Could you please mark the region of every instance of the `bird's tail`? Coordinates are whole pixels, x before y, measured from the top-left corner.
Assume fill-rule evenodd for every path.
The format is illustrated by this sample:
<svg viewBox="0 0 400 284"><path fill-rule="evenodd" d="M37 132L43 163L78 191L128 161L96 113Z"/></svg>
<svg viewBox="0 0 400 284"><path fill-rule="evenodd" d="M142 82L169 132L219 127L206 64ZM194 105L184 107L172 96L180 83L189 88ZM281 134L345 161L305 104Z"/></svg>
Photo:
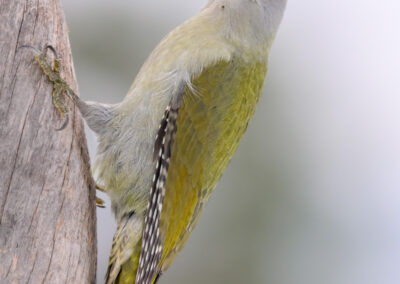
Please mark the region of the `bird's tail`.
<svg viewBox="0 0 400 284"><path fill-rule="evenodd" d="M124 216L118 224L116 232L114 236L110 254L108 267L105 279L105 284L123 284L127 283L131 284L135 283L136 274L140 255L143 220L135 214L131 213Z"/></svg>

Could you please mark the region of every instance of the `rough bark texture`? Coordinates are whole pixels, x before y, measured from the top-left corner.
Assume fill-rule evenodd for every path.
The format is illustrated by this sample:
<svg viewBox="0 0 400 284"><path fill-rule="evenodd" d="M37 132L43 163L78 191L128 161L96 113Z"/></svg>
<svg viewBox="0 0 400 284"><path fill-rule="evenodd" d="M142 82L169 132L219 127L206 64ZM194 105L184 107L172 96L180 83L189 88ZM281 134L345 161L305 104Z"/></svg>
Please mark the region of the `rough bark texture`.
<svg viewBox="0 0 400 284"><path fill-rule="evenodd" d="M70 124L65 130L58 132L54 130L62 124L62 120L52 104L52 86L33 59L32 52L27 49L17 49L22 45L31 45L41 50L48 44L54 45L62 62L62 76L76 89L72 60L65 19L58 0L0 0L0 283L95 283L96 262L95 193L90 173L88 155L82 122L75 108L70 104ZM52 59L52 54L48 51L48 56Z"/></svg>

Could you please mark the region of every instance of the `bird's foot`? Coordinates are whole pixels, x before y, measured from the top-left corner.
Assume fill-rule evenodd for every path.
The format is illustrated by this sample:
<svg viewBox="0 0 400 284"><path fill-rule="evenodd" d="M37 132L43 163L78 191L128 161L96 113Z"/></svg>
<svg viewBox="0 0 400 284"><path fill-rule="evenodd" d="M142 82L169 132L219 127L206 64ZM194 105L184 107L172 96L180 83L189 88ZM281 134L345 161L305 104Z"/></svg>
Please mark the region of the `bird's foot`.
<svg viewBox="0 0 400 284"><path fill-rule="evenodd" d="M96 196L96 206L100 208L105 208L105 204L104 200L103 200L100 198Z"/></svg>
<svg viewBox="0 0 400 284"><path fill-rule="evenodd" d="M96 206L100 208L105 208L105 204L104 200L103 200L100 198L96 196ZM105 190L96 183L95 186L96 190L103 192L107 192Z"/></svg>
<svg viewBox="0 0 400 284"><path fill-rule="evenodd" d="M96 183L95 186L96 190L103 192L106 192L106 190L104 189Z"/></svg>
<svg viewBox="0 0 400 284"><path fill-rule="evenodd" d="M65 95L69 96L73 101L76 95L68 85L66 81L61 77L60 72L61 63L56 52L55 48L50 45L47 45L42 52L30 46L22 46L19 48L28 48L33 50L34 58L39 64L43 72L47 77L53 84L53 88L52 97L53 104L57 109L60 114L65 120L60 128L56 129L58 131L62 130L68 125L69 117L68 115L69 109L65 101ZM54 59L52 64L48 62L46 56L47 50L51 50L54 54Z"/></svg>

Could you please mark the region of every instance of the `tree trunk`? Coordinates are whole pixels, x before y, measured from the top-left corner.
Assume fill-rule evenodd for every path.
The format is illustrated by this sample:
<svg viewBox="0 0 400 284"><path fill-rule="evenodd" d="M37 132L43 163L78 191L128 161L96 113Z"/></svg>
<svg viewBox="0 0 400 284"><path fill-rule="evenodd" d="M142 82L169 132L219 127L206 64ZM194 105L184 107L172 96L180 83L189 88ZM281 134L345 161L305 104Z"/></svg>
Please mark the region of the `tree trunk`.
<svg viewBox="0 0 400 284"><path fill-rule="evenodd" d="M82 121L70 101L70 123L64 131L55 131L62 123L62 119L52 104L52 85L44 75L29 49L17 49L23 45L30 45L40 50L49 44L55 47L62 62L61 74L76 91L76 86L66 22L58 0L0 0L0 283L94 283L96 268L96 236L95 191L91 177L88 154Z"/></svg>

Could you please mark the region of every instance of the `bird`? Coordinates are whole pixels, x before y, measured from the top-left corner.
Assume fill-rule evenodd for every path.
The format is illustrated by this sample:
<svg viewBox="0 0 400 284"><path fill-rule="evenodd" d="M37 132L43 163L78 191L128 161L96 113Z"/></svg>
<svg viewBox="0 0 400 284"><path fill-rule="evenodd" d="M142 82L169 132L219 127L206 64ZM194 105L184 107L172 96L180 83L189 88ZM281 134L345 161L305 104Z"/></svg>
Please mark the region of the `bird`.
<svg viewBox="0 0 400 284"><path fill-rule="evenodd" d="M287 0L210 0L199 13L170 32L151 53L140 70L126 96L120 103L112 104L85 101L79 98L60 76L60 63L56 57L53 65L47 62L45 52L33 55L53 85L53 103L62 115L68 117L68 109L63 96L69 97L78 108L87 125L96 133L98 144L93 170L97 183L109 195L117 226L113 240L105 282L109 284L149 284L156 283L172 263L192 232L207 201L234 153L256 108L265 81L269 53L285 10Z"/></svg>

